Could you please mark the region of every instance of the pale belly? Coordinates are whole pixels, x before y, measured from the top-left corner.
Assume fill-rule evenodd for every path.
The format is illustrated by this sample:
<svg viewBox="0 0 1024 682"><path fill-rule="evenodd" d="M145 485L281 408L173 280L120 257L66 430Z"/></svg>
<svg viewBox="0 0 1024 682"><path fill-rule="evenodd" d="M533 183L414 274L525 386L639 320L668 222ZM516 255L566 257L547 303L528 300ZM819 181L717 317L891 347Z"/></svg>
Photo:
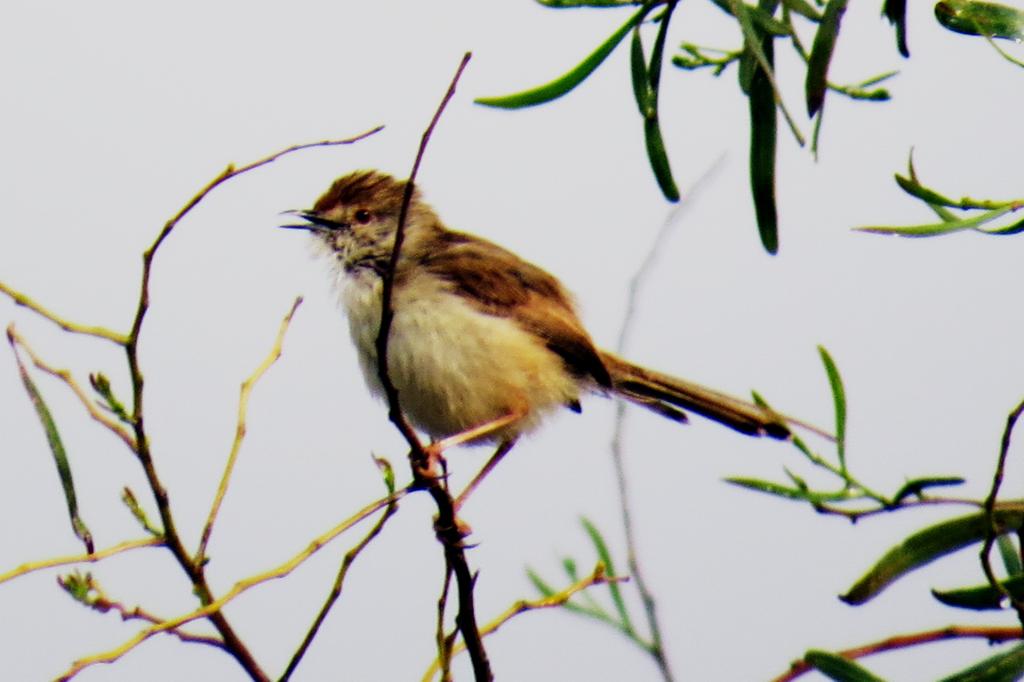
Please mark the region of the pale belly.
<svg viewBox="0 0 1024 682"><path fill-rule="evenodd" d="M523 415L520 420L482 440L493 441L515 436L536 426L544 415L579 398L579 384L566 370L561 359L511 320L482 313L450 292L419 287L407 287L395 297L395 313L388 346L389 376L399 392L400 407L413 424L436 440L511 414ZM368 386L381 396L375 348L380 312L380 281L350 282L342 292L342 302L349 317L351 333Z"/></svg>

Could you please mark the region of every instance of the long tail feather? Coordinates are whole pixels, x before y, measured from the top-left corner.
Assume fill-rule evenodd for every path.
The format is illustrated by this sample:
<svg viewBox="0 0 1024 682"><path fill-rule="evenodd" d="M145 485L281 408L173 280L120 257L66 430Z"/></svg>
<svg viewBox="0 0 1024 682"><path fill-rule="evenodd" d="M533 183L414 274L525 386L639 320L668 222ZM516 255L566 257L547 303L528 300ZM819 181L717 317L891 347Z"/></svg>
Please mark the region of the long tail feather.
<svg viewBox="0 0 1024 682"><path fill-rule="evenodd" d="M742 433L753 436L766 436L778 439L788 439L791 435L786 418L763 406L748 402L694 383L637 366L610 353L602 351L601 358L611 375L613 392L630 401L678 421L685 421L685 415L675 408L690 410Z"/></svg>

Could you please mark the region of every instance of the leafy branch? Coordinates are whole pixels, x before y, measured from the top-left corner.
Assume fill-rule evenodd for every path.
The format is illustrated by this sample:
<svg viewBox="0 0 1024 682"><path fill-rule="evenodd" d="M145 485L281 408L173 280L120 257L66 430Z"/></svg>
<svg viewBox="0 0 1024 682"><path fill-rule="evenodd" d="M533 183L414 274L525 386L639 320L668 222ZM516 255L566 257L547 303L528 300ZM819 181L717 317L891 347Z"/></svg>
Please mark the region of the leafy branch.
<svg viewBox="0 0 1024 682"><path fill-rule="evenodd" d="M751 190L761 242L768 253L778 252L778 219L775 195L776 117L780 112L796 142L803 147L805 137L781 95L774 62L775 40L790 39L806 64L805 92L808 114L815 122L814 148L816 152L826 93L832 91L857 99L879 101L888 99L888 92L879 88L869 89L892 74L876 77L854 86L840 86L829 83L827 75L848 0L828 0L821 11L804 0L762 0L754 6L737 0L710 0L736 21L744 42L738 49L716 50L682 42L681 54L670 57L673 64L685 70L709 68L718 76L733 62L739 63L739 87L748 99L751 116L750 157ZM476 103L486 106L513 109L542 105L564 96L584 82L631 32L630 68L633 93L642 121L646 150L652 172L666 200L679 201L680 194L672 173L658 115L662 65L670 18L679 9L676 0L649 0L631 3L605 0L542 0L541 4L555 8L618 8L627 5L640 5L629 18L572 69L545 84L509 95L477 98ZM796 19L816 26L812 48L808 53L801 44ZM658 25L649 58L645 53L641 32L646 25ZM894 8L889 18L904 29L902 15Z"/></svg>
<svg viewBox="0 0 1024 682"><path fill-rule="evenodd" d="M908 226L868 226L855 229L868 233L917 238L948 235L957 232L972 231L987 235L1002 236L1013 235L1024 231L1024 219L1016 219L992 228L989 224L1014 213L1024 206L1024 198L1003 201L989 200L978 200L967 197L956 200L950 198L920 182L915 169L912 152L908 162L908 175L895 174L895 181L903 191L922 202L937 215L939 222Z"/></svg>

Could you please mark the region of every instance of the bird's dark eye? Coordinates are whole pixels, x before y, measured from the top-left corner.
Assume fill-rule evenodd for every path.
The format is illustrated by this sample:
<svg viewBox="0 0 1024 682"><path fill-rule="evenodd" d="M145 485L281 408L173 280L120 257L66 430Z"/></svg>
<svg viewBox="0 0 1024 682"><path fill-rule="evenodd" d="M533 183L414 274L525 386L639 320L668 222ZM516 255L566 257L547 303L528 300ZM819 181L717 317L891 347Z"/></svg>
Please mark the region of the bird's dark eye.
<svg viewBox="0 0 1024 682"><path fill-rule="evenodd" d="M357 222L361 224L367 224L371 219L371 215L369 211L365 209L359 209L355 212L354 216Z"/></svg>

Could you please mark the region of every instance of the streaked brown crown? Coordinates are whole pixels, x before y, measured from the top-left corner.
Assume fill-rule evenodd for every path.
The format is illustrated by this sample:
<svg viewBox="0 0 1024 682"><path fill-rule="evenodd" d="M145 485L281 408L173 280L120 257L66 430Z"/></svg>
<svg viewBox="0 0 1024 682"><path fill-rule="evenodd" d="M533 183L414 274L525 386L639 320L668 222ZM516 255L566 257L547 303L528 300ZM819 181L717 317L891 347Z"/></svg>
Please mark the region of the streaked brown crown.
<svg viewBox="0 0 1024 682"><path fill-rule="evenodd" d="M313 213L324 213L337 206L366 206L381 214L397 215L400 209L406 182L373 170L359 170L337 179L331 186L316 202L313 208Z"/></svg>

